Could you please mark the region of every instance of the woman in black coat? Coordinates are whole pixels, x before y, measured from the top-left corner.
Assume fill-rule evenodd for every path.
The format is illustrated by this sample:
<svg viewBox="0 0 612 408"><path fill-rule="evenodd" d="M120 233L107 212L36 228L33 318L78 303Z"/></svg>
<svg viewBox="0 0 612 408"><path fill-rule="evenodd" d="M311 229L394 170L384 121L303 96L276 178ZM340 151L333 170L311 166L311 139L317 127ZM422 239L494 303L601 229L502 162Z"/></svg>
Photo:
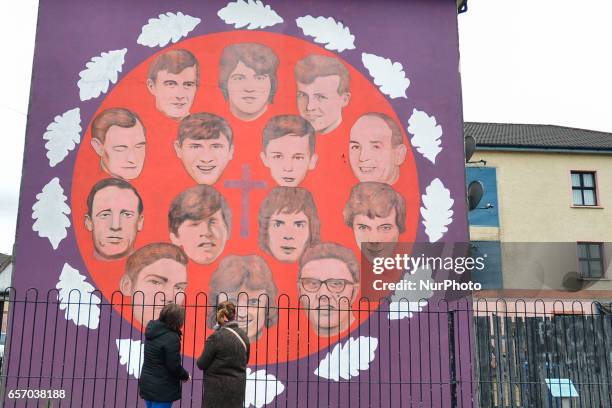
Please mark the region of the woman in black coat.
<svg viewBox="0 0 612 408"><path fill-rule="evenodd" d="M160 313L159 320L151 320L145 329L144 360L139 381L139 396L145 400L147 408L168 408L172 406L172 402L181 399L181 381L188 381L192 376L181 366L180 341L181 333L180 329L184 323L185 311L182 307L175 304L167 304Z"/></svg>
<svg viewBox="0 0 612 408"><path fill-rule="evenodd" d="M206 341L204 349L196 364L204 373L203 408L242 408L244 403L246 380L246 367L249 359L250 345L247 335L238 325L235 321L235 305L227 300L217 305L217 316L218 328Z"/></svg>

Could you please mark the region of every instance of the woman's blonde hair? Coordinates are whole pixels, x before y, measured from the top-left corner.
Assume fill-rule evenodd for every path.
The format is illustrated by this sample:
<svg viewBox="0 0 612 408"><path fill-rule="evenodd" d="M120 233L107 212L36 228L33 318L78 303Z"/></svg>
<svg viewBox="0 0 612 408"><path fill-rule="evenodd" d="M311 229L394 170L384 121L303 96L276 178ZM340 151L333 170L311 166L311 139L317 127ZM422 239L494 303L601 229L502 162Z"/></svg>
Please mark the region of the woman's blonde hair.
<svg viewBox="0 0 612 408"><path fill-rule="evenodd" d="M219 325L223 325L225 322L224 317L227 321L231 321L235 319L236 312L236 308L235 304L229 301L223 301L217 305L216 320Z"/></svg>

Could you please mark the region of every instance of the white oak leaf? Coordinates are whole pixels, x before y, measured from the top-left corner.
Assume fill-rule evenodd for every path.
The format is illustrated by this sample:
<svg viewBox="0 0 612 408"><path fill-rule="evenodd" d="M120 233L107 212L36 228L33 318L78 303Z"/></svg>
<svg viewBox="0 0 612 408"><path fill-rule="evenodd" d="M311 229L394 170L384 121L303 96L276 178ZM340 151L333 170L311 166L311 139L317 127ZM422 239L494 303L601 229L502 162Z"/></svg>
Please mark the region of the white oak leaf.
<svg viewBox="0 0 612 408"><path fill-rule="evenodd" d="M116 344L120 358L119 362L126 367L127 373L135 378L139 378L144 360L144 343L139 340L125 339L116 339Z"/></svg>
<svg viewBox="0 0 612 408"><path fill-rule="evenodd" d="M402 64L398 62L394 62L389 59L372 54L362 53L362 62L373 78L375 83L383 93L393 98L406 97L406 91L410 84L410 80L406 76Z"/></svg>
<svg viewBox="0 0 612 408"><path fill-rule="evenodd" d="M266 373L265 369L254 371L247 367L244 407L247 408L253 407L257 408L261 408L270 403L279 395L284 392L285 386L282 382L278 381L274 375Z"/></svg>
<svg viewBox="0 0 612 408"><path fill-rule="evenodd" d="M414 290L404 289L406 290L395 290L391 297L391 302L389 306L389 312L388 316L389 320L395 320L413 317L414 313L418 313L428 304L427 300L433 296L433 291L425 288L421 288L421 282L426 282L433 283L431 267L419 267L413 272L406 272L402 278L402 281L414 282Z"/></svg>
<svg viewBox="0 0 612 408"><path fill-rule="evenodd" d="M67 198L64 194L64 191L60 184L59 178L55 177L48 183L36 197L37 201L32 208L33 210L32 217L35 221L32 228L42 238L48 238L54 250L58 248L59 244L67 235L67 229L71 226L70 219L66 216L71 213L70 207L66 203Z"/></svg>
<svg viewBox="0 0 612 408"><path fill-rule="evenodd" d="M110 83L116 83L118 77L118 73L121 72L127 50L125 49L103 52L98 56L93 57L86 65L86 69L79 73L80 80L77 82L80 92L80 100L84 101L98 97L99 95L108 91Z"/></svg>
<svg viewBox="0 0 612 408"><path fill-rule="evenodd" d="M326 355L321 361L314 374L320 377L335 381L339 381L340 379L349 380L360 375L360 371L368 370L370 363L374 360L376 351L378 347L378 339L373 337L360 336L356 339L351 337L343 344L336 344L331 352Z"/></svg>
<svg viewBox="0 0 612 408"><path fill-rule="evenodd" d="M397 320L407 318L412 318L414 314L420 312L428 303L425 301L410 302L405 300L399 300L401 301L391 302L389 306L388 320Z"/></svg>
<svg viewBox="0 0 612 408"><path fill-rule="evenodd" d="M48 141L45 145L50 166L54 167L59 163L75 148L76 144L80 143L81 121L80 112L80 108L75 108L55 117L53 122L47 126L47 130L43 135L43 139Z"/></svg>
<svg viewBox="0 0 612 408"><path fill-rule="evenodd" d="M304 35L314 37L314 42L321 44L326 44L325 49L334 50L341 52L347 49L355 49L354 41L355 37L351 33L349 28L340 22L336 22L331 16L326 18L322 16L316 17L308 15L296 19L296 23L302 30Z"/></svg>
<svg viewBox="0 0 612 408"><path fill-rule="evenodd" d="M408 121L409 125L407 129L409 133L413 135L411 142L414 147L426 158L435 164L436 156L442 151L440 139L443 133L441 126L437 124L435 116L430 116L425 112L413 109L413 112Z"/></svg>
<svg viewBox="0 0 612 408"><path fill-rule="evenodd" d="M259 0L238 0L229 3L223 8L218 11L217 15L227 24L232 25L236 28L259 29L272 26L284 22L283 18L278 15L269 5L265 5Z"/></svg>
<svg viewBox="0 0 612 408"><path fill-rule="evenodd" d="M137 40L138 44L150 47L165 46L170 42L175 43L182 38L187 36L201 21L201 19L184 14L180 12L176 13L168 12L157 17L159 18L150 18L147 24L142 27L141 33Z"/></svg>
<svg viewBox="0 0 612 408"><path fill-rule="evenodd" d="M448 230L447 226L453 221L453 213L452 207L455 201L451 198L450 191L444 185L440 179L435 178L426 189L426 193L422 197L423 206L420 210L423 220L422 222L425 227L425 232L428 236L430 242L437 242Z"/></svg>
<svg viewBox="0 0 612 408"><path fill-rule="evenodd" d="M59 309L64 311L66 320L71 320L78 326L84 326L90 329L97 329L99 324L100 314L100 310L99 305L101 301L100 297L93 294L95 289L78 270L65 263L56 286L58 290Z"/></svg>

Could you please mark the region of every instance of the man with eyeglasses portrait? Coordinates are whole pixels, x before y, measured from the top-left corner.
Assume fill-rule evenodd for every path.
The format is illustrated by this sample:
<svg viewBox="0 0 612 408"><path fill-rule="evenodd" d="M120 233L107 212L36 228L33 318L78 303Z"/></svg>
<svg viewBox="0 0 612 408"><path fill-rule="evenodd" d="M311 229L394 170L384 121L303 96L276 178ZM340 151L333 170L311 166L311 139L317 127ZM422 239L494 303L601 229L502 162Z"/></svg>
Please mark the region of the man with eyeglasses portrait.
<svg viewBox="0 0 612 408"><path fill-rule="evenodd" d="M302 304L315 331L322 337L328 337L340 334L348 329L355 320L351 307L359 292L359 263L353 251L338 244L332 243L321 243L307 249L301 258L298 279L298 291Z"/></svg>

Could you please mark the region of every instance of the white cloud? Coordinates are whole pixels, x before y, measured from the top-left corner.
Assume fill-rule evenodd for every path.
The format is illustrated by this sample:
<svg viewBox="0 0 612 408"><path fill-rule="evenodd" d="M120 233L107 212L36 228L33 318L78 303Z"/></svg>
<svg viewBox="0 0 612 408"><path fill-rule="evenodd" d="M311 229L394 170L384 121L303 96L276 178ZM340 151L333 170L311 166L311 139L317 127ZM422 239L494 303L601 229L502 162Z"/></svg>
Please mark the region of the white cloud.
<svg viewBox="0 0 612 408"><path fill-rule="evenodd" d="M410 134L414 135L411 139L412 144L422 155L435 164L436 156L442 151L440 139L443 133L441 126L437 124L435 116L430 116L425 112L414 109L409 121L408 120L409 125L407 129Z"/></svg>
<svg viewBox="0 0 612 408"><path fill-rule="evenodd" d="M20 0L18 1L5 3L7 7L0 25L0 38L4 38L2 50L4 55L10 56L10 63L0 64L0 77L11 80L4 80L0 97L0 123L2 123L3 134L0 138L0 149L2 156L0 163L0 228L0 253L12 254L17 216L17 206L22 169L26 124L30 94L31 77L38 9L38 0Z"/></svg>
<svg viewBox="0 0 612 408"><path fill-rule="evenodd" d="M355 37L350 33L350 29L340 22L336 22L331 16L326 18L321 16L315 18L309 15L296 18L296 23L302 30L304 35L314 37L314 42L322 44L326 44L325 48L341 52L347 49L355 49L354 41Z"/></svg>
<svg viewBox="0 0 612 408"><path fill-rule="evenodd" d="M70 214L71 210L66 203L67 198L64 194L64 191L60 184L59 178L55 177L48 183L36 197L37 201L33 206L32 218L36 220L33 225L33 231L37 232L40 237L48 238L53 248L57 249L60 243L67 235L67 228L71 226L70 219L65 215Z"/></svg>
<svg viewBox="0 0 612 408"><path fill-rule="evenodd" d="M426 189L426 194L422 195L423 206L420 210L423 220L422 222L425 227L425 232L428 236L430 242L437 242L448 230L447 226L453 221L452 216L454 212L451 209L454 202L450 195L450 191L446 188L440 179L435 178Z"/></svg>
<svg viewBox="0 0 612 408"><path fill-rule="evenodd" d="M610 76L612 69L612 53L607 51L612 33L612 26L609 22L612 15L612 0L590 0L587 7L575 7L576 3L570 0L513 0L511 9L503 7L503 3L495 1L479 1L479 7L473 7L459 18L459 27L463 113L466 121L550 124L612 132L612 118L609 99L612 92Z"/></svg>
<svg viewBox="0 0 612 408"><path fill-rule="evenodd" d="M340 378L347 380L360 375L360 371L368 370L370 363L374 360L376 351L378 347L378 338L361 336L356 339L352 337L343 344L336 344L331 352L326 355L320 363L314 374L320 377L335 381L339 381Z"/></svg>
<svg viewBox="0 0 612 408"><path fill-rule="evenodd" d="M157 18L150 18L147 24L142 27L141 33L137 39L137 43L149 47L165 46L170 42L175 43L182 38L187 36L201 21L201 19L184 14L180 12L176 13L169 12L164 14L160 14Z"/></svg>
<svg viewBox="0 0 612 408"><path fill-rule="evenodd" d="M265 5L259 0L236 0L238 1L228 3L225 7L219 10L217 14L226 24L232 25L236 28L258 29L272 26L283 22L284 20L269 5Z"/></svg>
<svg viewBox="0 0 612 408"><path fill-rule="evenodd" d="M98 97L99 95L108 91L110 83L116 83L118 78L118 73L121 72L127 50L125 47L124 49L111 51L107 52L103 52L98 56L93 57L86 65L86 69L79 73L80 80L76 83L80 91L80 100L84 101Z"/></svg>
<svg viewBox="0 0 612 408"><path fill-rule="evenodd" d="M100 312L99 305L101 301L100 297L92 294L95 289L90 283L86 281L86 277L81 274L67 263L65 263L56 287L59 291L58 296L60 310L66 311L64 315L67 320L72 320L77 326L84 326L93 329L97 329L99 324Z"/></svg>
<svg viewBox="0 0 612 408"><path fill-rule="evenodd" d="M45 145L50 166L53 167L59 163L75 148L76 144L80 143L81 122L80 111L79 107L65 112L60 116L56 116L53 122L47 126L47 131L43 134L43 139L48 141Z"/></svg>
<svg viewBox="0 0 612 408"><path fill-rule="evenodd" d="M270 403L279 395L284 392L285 388L284 384L278 380L273 374L266 374L266 371L262 369L254 372L249 368L247 368L244 408L248 408L252 407L261 408Z"/></svg>
<svg viewBox="0 0 612 408"><path fill-rule="evenodd" d="M140 340L124 339L116 339L116 345L119 353L120 361L119 359L120 364L126 366L127 373L135 378L139 378L144 360L144 344Z"/></svg>
<svg viewBox="0 0 612 408"><path fill-rule="evenodd" d="M372 54L362 53L362 61L364 65L368 70L373 79L375 84L379 86L381 91L392 98L397 98L401 97L406 98L406 91L410 84L410 80L406 76L402 64L398 62L394 62L389 59Z"/></svg>

